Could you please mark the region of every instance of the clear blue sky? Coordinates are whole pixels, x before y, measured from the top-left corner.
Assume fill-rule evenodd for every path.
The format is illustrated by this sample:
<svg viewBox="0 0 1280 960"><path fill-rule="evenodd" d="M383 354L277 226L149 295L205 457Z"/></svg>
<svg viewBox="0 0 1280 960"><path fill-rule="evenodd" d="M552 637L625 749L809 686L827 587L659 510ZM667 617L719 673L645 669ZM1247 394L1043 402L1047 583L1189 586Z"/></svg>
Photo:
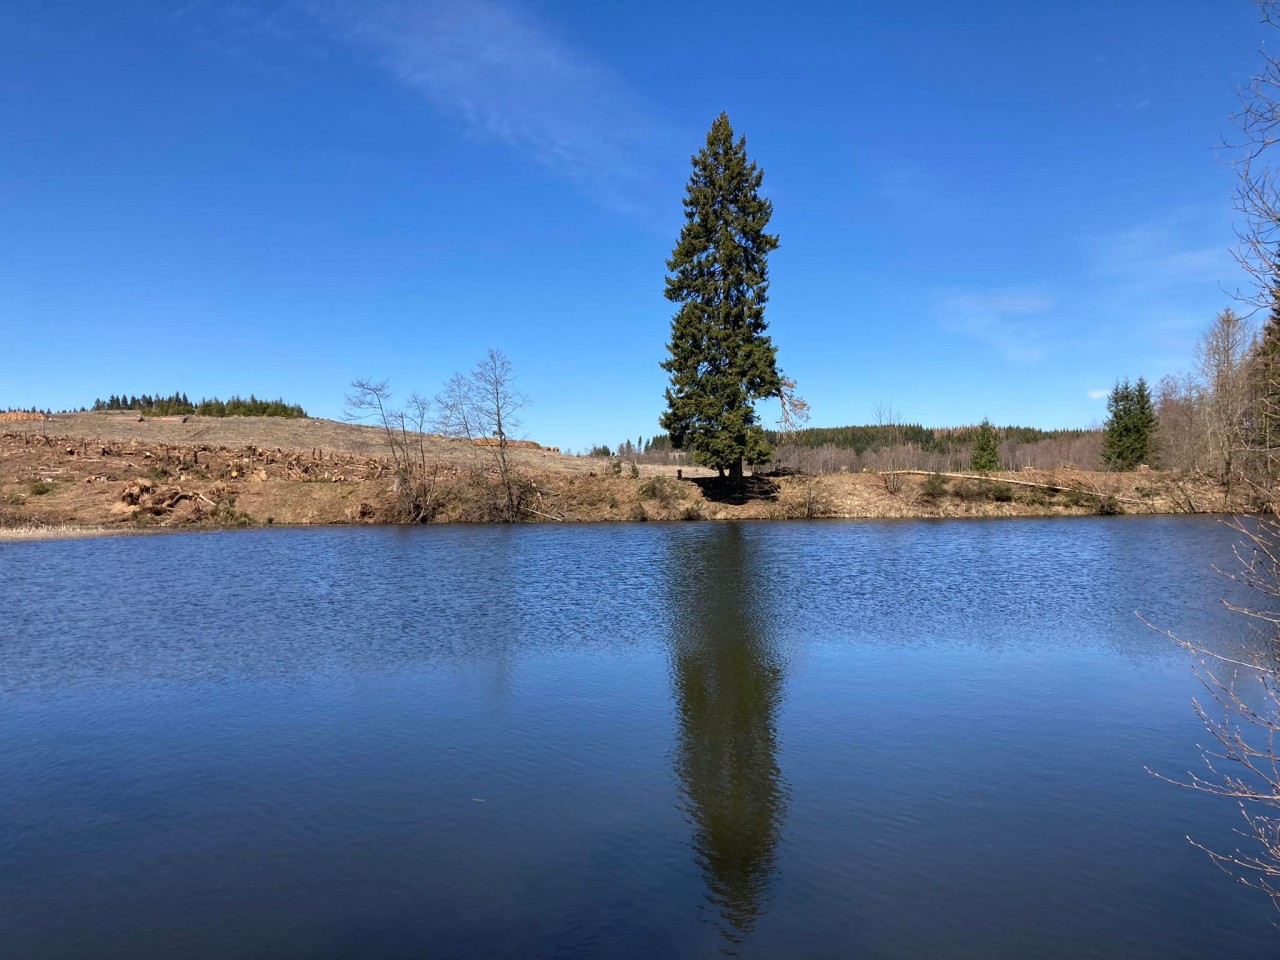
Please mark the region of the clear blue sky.
<svg viewBox="0 0 1280 960"><path fill-rule="evenodd" d="M74 407L118 391L282 395L320 416L339 416L347 383L362 375L428 393L495 345L508 352L532 401L525 429L534 440L575 448L656 433L671 306L662 298L664 263L678 232L688 160L723 109L763 168L783 246L772 258L771 331L819 426L870 421L883 401L928 426L992 420L1049 427L1087 425L1106 415L1100 394L1119 376L1158 377L1189 365L1193 340L1242 280L1232 258L1232 173L1217 148L1267 33L1248 0L1086 0L1070 4L936 0L816 4L477 0L287 0L244 2L0 2L0 406Z"/></svg>

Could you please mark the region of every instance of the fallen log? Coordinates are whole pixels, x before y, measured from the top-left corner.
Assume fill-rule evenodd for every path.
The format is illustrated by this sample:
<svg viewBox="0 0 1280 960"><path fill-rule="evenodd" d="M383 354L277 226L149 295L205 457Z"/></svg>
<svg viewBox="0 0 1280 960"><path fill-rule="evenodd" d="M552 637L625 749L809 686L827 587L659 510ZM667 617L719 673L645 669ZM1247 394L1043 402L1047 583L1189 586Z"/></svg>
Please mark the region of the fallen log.
<svg viewBox="0 0 1280 960"><path fill-rule="evenodd" d="M1055 492L1072 492L1100 499L1112 499L1118 502L1150 507L1152 505L1148 501L1102 493L1096 490L1088 490L1056 484L1044 483L977 474L966 474L916 470L883 471L881 475L900 475L931 476L936 475L952 479L983 481L991 483L1001 483L1049 490Z"/></svg>

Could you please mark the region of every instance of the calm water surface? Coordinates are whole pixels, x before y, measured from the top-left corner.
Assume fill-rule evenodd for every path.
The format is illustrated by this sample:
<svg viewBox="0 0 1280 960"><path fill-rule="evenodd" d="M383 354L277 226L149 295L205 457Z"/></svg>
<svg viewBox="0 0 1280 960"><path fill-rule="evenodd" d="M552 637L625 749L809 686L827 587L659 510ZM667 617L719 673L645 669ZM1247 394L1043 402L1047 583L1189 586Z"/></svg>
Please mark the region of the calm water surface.
<svg viewBox="0 0 1280 960"><path fill-rule="evenodd" d="M1133 614L1225 646L1242 642L1242 625L1215 603L1230 587L1207 567L1229 562L1230 532L1203 518L1119 518L1111 520L299 530L0 545L0 955L17 958L678 957L1078 958L1276 957L1280 943L1270 904L1214 869L1184 838L1227 846L1237 816L1225 803L1171 788L1143 771L1144 764L1175 775L1197 764L1201 731L1189 704L1197 689L1184 654Z"/></svg>

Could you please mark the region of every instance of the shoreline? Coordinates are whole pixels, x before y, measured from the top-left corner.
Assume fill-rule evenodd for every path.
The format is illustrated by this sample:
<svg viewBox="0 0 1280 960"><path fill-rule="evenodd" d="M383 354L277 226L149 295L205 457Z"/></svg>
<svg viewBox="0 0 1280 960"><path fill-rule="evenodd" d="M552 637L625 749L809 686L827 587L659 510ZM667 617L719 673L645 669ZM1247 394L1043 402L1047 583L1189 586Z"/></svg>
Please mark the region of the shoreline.
<svg viewBox="0 0 1280 960"><path fill-rule="evenodd" d="M430 493L411 504L396 488L397 471L367 428L318 423L241 422L215 425L225 433L213 443L206 423L175 424L113 423L92 414L62 417L60 437L0 433L0 543L191 531L270 527L367 525L429 518L432 523L485 523L506 521L508 494L489 457L466 443L439 441L429 451ZM513 450L512 484L521 522L552 523L840 519L948 519L1108 515L1237 514L1253 512L1258 506L1237 489L1228 497L1222 486L1209 478L1145 469L1126 474L1072 469L943 474L918 471L797 474L787 472L749 475L743 491L688 468L680 478L674 465ZM329 446L303 446L310 437L323 438ZM292 439L288 446L264 445Z"/></svg>
<svg viewBox="0 0 1280 960"><path fill-rule="evenodd" d="M352 523L335 521L330 522L215 526L211 525L94 527L75 525L0 527L0 545L11 543L34 543L65 540L127 538L209 533L287 531L329 529L419 529L443 527L480 527L505 525L500 522L476 522L456 521L425 523ZM1027 520L1132 520L1179 516L1218 519L1252 515L1243 511L1194 512L1152 512L1106 515L1094 513L1064 513L1058 512L979 515L961 515L829 516L808 518L758 517L727 517L694 521L671 519L645 521L620 519L578 520L565 521L568 525L594 527L609 525L631 526L646 522L660 525L685 524L692 522L724 524L820 524L874 522L997 522ZM551 526L544 522L520 521L510 526Z"/></svg>
<svg viewBox="0 0 1280 960"><path fill-rule="evenodd" d="M70 525L28 525L13 527L0 527L0 543L17 542L36 542L48 540L75 539L87 539L117 536L140 535L146 532L142 530L114 529L68 524Z"/></svg>

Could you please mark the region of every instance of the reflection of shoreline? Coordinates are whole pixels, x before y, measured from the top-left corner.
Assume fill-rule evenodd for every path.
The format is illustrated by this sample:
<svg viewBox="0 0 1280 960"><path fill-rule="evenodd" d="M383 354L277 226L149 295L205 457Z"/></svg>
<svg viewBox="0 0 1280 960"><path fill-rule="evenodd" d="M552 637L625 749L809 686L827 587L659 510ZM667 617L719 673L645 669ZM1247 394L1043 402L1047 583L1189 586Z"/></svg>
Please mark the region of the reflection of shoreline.
<svg viewBox="0 0 1280 960"><path fill-rule="evenodd" d="M712 921L731 945L745 941L764 910L774 869L778 836L785 814L787 788L777 763L776 713L782 699L783 669L753 609L761 592L753 581L748 544L741 529L729 525L691 543L683 538L672 538L673 548L690 550L668 564L672 610L672 681L679 722L675 768L688 818L693 828L692 846L707 887L706 899L716 914Z"/></svg>

